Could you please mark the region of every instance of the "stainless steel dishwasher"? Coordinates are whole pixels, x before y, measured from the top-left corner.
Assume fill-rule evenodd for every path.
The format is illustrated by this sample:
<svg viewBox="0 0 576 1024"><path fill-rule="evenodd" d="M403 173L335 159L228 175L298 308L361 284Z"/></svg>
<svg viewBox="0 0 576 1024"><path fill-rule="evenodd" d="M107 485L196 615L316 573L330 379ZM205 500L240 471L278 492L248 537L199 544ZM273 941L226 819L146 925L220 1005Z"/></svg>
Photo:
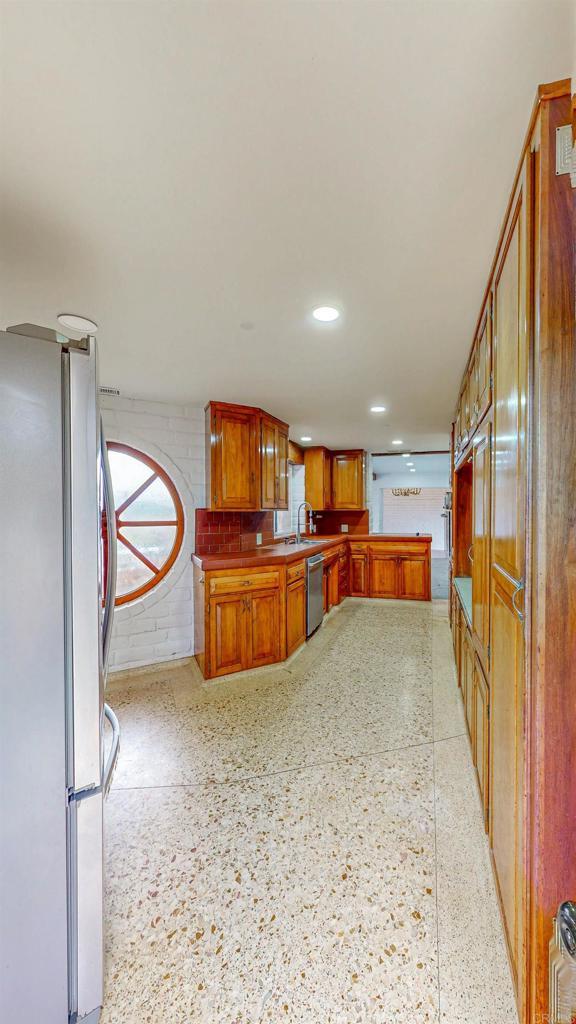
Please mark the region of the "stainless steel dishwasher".
<svg viewBox="0 0 576 1024"><path fill-rule="evenodd" d="M307 623L306 634L308 638L322 623L324 611L323 592L323 567L324 557L321 552L306 558L307 572Z"/></svg>

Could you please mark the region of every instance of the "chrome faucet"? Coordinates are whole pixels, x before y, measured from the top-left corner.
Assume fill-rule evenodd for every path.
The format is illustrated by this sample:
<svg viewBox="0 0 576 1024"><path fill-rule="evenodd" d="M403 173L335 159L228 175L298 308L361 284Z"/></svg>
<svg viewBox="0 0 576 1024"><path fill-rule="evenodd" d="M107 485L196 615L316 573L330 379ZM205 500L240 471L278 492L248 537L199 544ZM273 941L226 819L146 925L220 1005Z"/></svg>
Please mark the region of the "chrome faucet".
<svg viewBox="0 0 576 1024"><path fill-rule="evenodd" d="M312 519L313 511L312 507L310 503L305 501L299 505L297 515L296 543L298 544L301 543L300 522L300 513L302 508L308 508L310 513L310 524L312 527Z"/></svg>

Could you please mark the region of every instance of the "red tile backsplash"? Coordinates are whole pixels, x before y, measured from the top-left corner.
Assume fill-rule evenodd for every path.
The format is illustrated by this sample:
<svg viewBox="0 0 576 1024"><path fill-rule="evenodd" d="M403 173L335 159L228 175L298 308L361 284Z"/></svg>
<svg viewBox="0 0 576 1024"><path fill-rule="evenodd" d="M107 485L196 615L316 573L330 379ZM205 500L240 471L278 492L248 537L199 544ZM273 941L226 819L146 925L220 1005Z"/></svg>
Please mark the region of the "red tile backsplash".
<svg viewBox="0 0 576 1024"><path fill-rule="evenodd" d="M274 542L274 515L273 511L253 512L223 512L206 509L197 509L195 515L195 550L196 554L234 553L256 547L256 533L262 533L262 544L266 545Z"/></svg>

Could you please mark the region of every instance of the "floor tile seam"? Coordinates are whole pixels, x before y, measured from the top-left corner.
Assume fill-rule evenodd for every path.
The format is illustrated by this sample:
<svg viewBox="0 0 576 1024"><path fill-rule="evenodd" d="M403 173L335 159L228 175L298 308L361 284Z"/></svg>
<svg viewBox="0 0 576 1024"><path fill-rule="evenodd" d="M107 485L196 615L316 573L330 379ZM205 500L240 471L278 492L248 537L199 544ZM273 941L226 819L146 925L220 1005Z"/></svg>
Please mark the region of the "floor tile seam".
<svg viewBox="0 0 576 1024"><path fill-rule="evenodd" d="M440 939L438 893L438 853L437 830L436 771L436 742L433 738L432 750L433 808L434 832L434 863L435 885L436 931L436 963L438 1019L441 1023L442 1011L440 959ZM432 685L432 730L434 738L435 716L435 710L434 685ZM432 666L432 681L434 684L434 645L433 640L431 644Z"/></svg>
<svg viewBox="0 0 576 1024"><path fill-rule="evenodd" d="M209 787L223 787L272 778L281 775L306 771L311 769L333 765L343 765L350 760L355 761L364 758L373 758L387 754L426 747L433 747L434 740L425 740L418 743L382 748L376 750L346 755L341 758L333 758L323 761L302 764L283 769L244 777L237 779L230 779L223 781L213 781L178 783L156 784L145 786L113 786L111 792L115 793L161 789L195 789Z"/></svg>

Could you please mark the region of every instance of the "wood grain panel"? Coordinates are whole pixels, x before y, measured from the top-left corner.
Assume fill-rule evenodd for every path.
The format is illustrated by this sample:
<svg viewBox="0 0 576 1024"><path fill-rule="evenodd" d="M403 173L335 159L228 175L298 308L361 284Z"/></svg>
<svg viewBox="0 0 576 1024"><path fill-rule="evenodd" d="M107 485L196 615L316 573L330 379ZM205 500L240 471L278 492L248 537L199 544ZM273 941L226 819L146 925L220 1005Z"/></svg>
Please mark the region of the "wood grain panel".
<svg viewBox="0 0 576 1024"><path fill-rule="evenodd" d="M490 525L491 503L491 424L487 422L480 427L476 436L473 451L473 520L472 543L473 552L472 575L472 626L477 648L484 668L488 670L488 659L490 615Z"/></svg>

